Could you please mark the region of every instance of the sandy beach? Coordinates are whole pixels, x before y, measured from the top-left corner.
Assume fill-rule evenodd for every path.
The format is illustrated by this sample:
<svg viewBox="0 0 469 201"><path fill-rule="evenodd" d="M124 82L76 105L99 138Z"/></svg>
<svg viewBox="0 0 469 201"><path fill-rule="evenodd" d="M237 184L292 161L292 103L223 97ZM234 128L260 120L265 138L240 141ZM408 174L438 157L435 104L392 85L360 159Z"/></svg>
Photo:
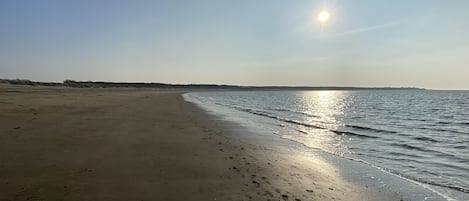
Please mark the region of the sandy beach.
<svg viewBox="0 0 469 201"><path fill-rule="evenodd" d="M319 157L284 152L268 145L236 138L217 121L210 120L204 112L192 104L184 101L180 95L186 91L174 90L114 89L88 89L33 87L21 87L10 85L1 85L0 93L0 200L297 200L377 200L399 200L398 196L351 184L343 180L337 170Z"/></svg>

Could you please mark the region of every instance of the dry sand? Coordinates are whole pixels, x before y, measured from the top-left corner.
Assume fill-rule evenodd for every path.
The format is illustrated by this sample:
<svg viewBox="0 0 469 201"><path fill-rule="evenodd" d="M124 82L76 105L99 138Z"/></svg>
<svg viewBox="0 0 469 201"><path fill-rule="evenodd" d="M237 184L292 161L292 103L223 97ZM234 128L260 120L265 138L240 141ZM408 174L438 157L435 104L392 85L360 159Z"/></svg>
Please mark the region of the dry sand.
<svg viewBox="0 0 469 201"><path fill-rule="evenodd" d="M209 119L201 110L181 98L182 91L127 89L84 89L29 87L0 85L0 200L204 200L375 200L381 193L357 187L342 180L337 170L319 158L298 154L286 154L266 145L247 141L226 134L227 130L223 126ZM384 195L391 201L397 197Z"/></svg>

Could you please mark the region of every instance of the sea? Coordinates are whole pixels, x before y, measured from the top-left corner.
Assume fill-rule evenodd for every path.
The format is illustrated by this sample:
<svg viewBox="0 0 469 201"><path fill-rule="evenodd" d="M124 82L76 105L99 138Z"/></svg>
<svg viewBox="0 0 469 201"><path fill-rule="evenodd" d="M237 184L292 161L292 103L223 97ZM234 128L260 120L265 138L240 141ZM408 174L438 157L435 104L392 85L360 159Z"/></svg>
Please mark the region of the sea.
<svg viewBox="0 0 469 201"><path fill-rule="evenodd" d="M309 148L350 160L354 160L434 190L450 200L469 200L469 91L449 91L408 89L404 90L333 90L291 91L245 91L199 92L184 94L186 100L195 103L203 108L245 127L255 128L276 137L299 143Z"/></svg>

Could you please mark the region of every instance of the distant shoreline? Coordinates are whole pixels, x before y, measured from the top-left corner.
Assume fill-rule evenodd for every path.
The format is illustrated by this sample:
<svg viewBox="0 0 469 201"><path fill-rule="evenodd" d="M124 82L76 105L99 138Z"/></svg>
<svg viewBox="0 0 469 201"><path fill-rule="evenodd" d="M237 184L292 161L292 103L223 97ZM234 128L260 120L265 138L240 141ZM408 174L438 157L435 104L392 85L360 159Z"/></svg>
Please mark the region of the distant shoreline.
<svg viewBox="0 0 469 201"><path fill-rule="evenodd" d="M41 82L22 79L0 79L0 83L16 85L43 86L56 86L63 87L86 88L151 88L184 89L212 89L235 90L427 90L423 88L411 87L349 87L327 86L251 86L229 85L207 84L177 84L136 82L114 82L92 81L84 81L66 80L62 82Z"/></svg>

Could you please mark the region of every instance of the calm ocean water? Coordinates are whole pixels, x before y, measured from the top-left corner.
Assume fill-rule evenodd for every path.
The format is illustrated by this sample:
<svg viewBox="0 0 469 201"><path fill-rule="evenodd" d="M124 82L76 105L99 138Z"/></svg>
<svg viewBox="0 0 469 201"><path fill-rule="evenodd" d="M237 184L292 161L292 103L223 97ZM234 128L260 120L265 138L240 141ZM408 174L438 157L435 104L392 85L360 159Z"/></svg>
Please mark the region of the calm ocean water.
<svg viewBox="0 0 469 201"><path fill-rule="evenodd" d="M206 92L186 94L186 99L203 105L243 125L255 126L287 139L295 141L314 149L318 149L347 158L355 159L438 190L440 192L459 199L469 198L469 91L398 90L364 90L362 91L259 91L227 92Z"/></svg>

